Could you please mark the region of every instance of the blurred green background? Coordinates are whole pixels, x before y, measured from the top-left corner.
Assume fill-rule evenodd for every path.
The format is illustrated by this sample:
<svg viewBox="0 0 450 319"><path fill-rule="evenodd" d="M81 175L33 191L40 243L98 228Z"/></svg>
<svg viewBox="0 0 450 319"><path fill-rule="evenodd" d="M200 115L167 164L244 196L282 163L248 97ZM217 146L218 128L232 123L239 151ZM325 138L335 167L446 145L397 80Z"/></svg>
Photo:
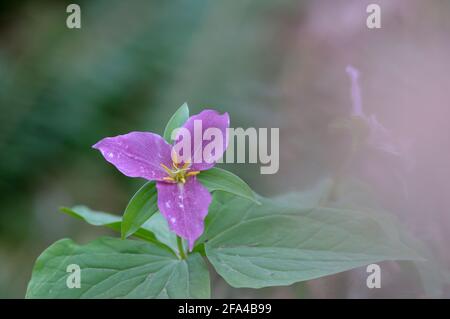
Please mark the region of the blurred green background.
<svg viewBox="0 0 450 319"><path fill-rule="evenodd" d="M66 6L73 1L1 1L0 6L0 298L23 298L35 258L56 239L70 237L79 242L85 242L109 232L89 226L58 213L58 207L84 203L94 209L120 214L130 197L144 181L127 178L105 162L90 146L105 136L113 136L135 130L162 132L169 117L183 102L188 102L193 114L206 107L230 112L232 127L279 127L281 136L280 153L280 171L275 175L260 175L256 164L227 166L242 177L259 193L269 196L309 188L323 177L330 176L345 151L346 138L329 132L328 125L334 118L348 114L350 108L349 83L344 70L348 62L361 68L364 76L362 85L365 107L378 115L388 127L395 127L395 134L415 140L417 169L409 179L411 197L406 201L388 190L399 188L389 180L386 197L381 195L383 205L400 215L403 222L427 242L436 260L448 270L449 257L444 244L449 226L446 172L430 168L431 157L425 157L446 142L447 124L439 119L449 108L434 102L443 100L449 93L433 84L448 79L448 66L449 1L377 1L382 5L383 29L374 31L365 27L367 1L296 1L242 0L220 1L194 0L155 1L124 1L114 0L76 1L81 7L82 29L66 28ZM386 264L389 270L385 288L375 292L365 288L365 269L286 287L257 290L231 289L219 278L213 278L213 297L255 297L276 298L331 297L411 297L448 296L448 287L432 287L433 293L427 293L415 270L409 272L400 266ZM424 116L422 105L428 105L440 138L422 133L413 123ZM443 183L418 204L415 195L436 182ZM448 167L447 152L436 164Z"/></svg>

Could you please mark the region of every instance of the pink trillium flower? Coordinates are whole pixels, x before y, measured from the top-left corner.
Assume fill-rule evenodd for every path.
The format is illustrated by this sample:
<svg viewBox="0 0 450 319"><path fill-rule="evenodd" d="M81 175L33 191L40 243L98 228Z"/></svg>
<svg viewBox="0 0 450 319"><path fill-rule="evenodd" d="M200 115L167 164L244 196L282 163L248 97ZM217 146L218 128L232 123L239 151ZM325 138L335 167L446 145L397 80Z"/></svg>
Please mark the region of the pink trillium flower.
<svg viewBox="0 0 450 319"><path fill-rule="evenodd" d="M209 129L219 130L224 138L220 139L223 144L212 158L201 158L197 161L181 160L174 148L181 139L177 136L173 145L166 142L162 136L148 132L132 132L114 137L107 137L96 143L93 147L101 152L105 159L112 164L122 173L127 176L143 178L150 181L156 181L157 194L158 198L157 202L159 210L168 223L170 230L188 241L189 250L192 250L196 239L200 237L204 230L204 220L207 214L212 198L207 188L198 181L196 175L205 170L212 168L217 160L222 156L228 145L227 129L230 121L228 113L220 114L213 110L205 110L200 113L189 118L183 126L182 130L188 131L191 141L185 145L190 145L191 154L198 152L199 146L203 149L211 142L202 139L199 144L194 139L198 132L193 132L199 127L196 123L200 123L201 136Z"/></svg>

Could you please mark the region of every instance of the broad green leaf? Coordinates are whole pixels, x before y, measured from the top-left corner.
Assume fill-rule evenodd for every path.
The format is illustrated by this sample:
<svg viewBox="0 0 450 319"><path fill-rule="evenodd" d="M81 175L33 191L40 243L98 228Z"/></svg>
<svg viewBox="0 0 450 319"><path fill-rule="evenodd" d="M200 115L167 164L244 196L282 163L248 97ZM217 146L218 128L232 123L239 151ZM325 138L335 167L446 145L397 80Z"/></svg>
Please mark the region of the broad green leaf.
<svg viewBox="0 0 450 319"><path fill-rule="evenodd" d="M93 210L85 206L81 205L78 205L71 208L65 207L61 207L60 211L78 219L84 220L86 222L94 226L106 226L111 228L115 230L120 230L121 217L119 216L103 212Z"/></svg>
<svg viewBox="0 0 450 319"><path fill-rule="evenodd" d="M58 241L45 250L37 260L27 289L26 298L210 298L209 274L203 259L199 254L190 254L187 260L180 260L173 254L153 244L134 240L123 240L105 237L83 245L78 245L68 238ZM67 272L67 267L74 264L80 266L80 288L68 288L67 283L73 273Z"/></svg>
<svg viewBox="0 0 450 319"><path fill-rule="evenodd" d="M217 191L222 191L230 193L244 198L254 202L259 203L256 198L254 193L250 187L240 178L236 175L230 172L223 169L217 168L213 168L200 173L197 178L210 192Z"/></svg>
<svg viewBox="0 0 450 319"><path fill-rule="evenodd" d="M131 235L139 229L154 213L158 211L157 200L157 194L155 182L148 182L139 189L131 199L128 204L125 210L122 221L121 231L121 235L122 239L124 239Z"/></svg>
<svg viewBox="0 0 450 319"><path fill-rule="evenodd" d="M293 283L329 275L383 260L412 260L421 258L406 243L407 239L399 235L403 232L395 232L396 225L385 227L372 217L355 211L328 207L307 208L295 202L287 202L283 199L268 199L260 198L261 206L234 196L223 193L216 193L207 218L207 227L199 243L204 242L206 255L219 274L233 287L243 287L258 288L270 286L289 285Z"/></svg>
<svg viewBox="0 0 450 319"><path fill-rule="evenodd" d="M154 235L158 241L168 246L174 251L178 251L176 239L176 234L169 230L168 223L161 214L158 212L152 216L149 220L142 225L142 229L150 230Z"/></svg>
<svg viewBox="0 0 450 319"><path fill-rule="evenodd" d="M119 232L121 231L122 217L103 212L91 210L91 209L85 206L75 206L71 208L64 207L60 208L60 211L78 219L82 220L93 226L104 226ZM152 242L156 242L158 240L150 229L146 229L143 227L136 231L133 235L138 238Z"/></svg>
<svg viewBox="0 0 450 319"><path fill-rule="evenodd" d="M307 190L300 193L289 193L284 195L278 196L277 200L282 201L293 204L297 208L302 210L307 209L312 209L320 205L325 204L334 185L331 179L327 179L322 180L313 187Z"/></svg>
<svg viewBox="0 0 450 319"><path fill-rule="evenodd" d="M161 214L157 212L138 229L133 235L134 237L159 244L163 244L175 251L177 251L176 235L169 230L167 222ZM74 206L76 207L68 208L64 207L60 209L63 212L78 219L80 219L91 225L98 226L104 226L119 232L121 231L121 217L108 213L98 211L94 211L85 206Z"/></svg>
<svg viewBox="0 0 450 319"><path fill-rule="evenodd" d="M172 131L178 128L182 127L189 117L189 109L187 103L184 103L173 115L170 119L166 126L163 134L164 138L168 143L172 143L171 137Z"/></svg>

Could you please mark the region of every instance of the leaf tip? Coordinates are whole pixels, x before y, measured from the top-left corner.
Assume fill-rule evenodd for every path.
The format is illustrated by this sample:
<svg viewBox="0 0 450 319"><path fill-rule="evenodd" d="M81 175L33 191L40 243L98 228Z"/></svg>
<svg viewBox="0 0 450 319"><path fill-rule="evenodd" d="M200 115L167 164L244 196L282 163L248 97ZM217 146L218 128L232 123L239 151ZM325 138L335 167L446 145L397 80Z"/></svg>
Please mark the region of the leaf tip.
<svg viewBox="0 0 450 319"><path fill-rule="evenodd" d="M71 208L63 206L62 206L58 208L59 212L60 212L71 215L73 214L73 210Z"/></svg>

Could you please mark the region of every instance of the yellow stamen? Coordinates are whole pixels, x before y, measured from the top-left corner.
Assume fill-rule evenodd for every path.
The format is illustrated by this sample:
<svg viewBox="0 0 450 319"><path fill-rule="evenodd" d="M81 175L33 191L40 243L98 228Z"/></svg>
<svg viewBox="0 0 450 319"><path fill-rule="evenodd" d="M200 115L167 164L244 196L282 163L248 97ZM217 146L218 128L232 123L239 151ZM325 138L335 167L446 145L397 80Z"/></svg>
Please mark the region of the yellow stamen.
<svg viewBox="0 0 450 319"><path fill-rule="evenodd" d="M194 176L200 173L200 171L192 171L190 172L189 172L185 175L188 176Z"/></svg>
<svg viewBox="0 0 450 319"><path fill-rule="evenodd" d="M187 178L191 176L194 176L200 173L199 171L191 171L189 172L190 165L191 165L190 161L186 161L181 167L178 166L182 163L181 162L177 162L174 160L177 159L175 153L172 154L175 155L175 158L172 163L172 168L167 167L166 165L162 163L160 164L164 169L167 173L170 176L163 177L163 180L166 181L176 183L186 183Z"/></svg>
<svg viewBox="0 0 450 319"><path fill-rule="evenodd" d="M173 148L172 150L171 155L173 163L173 164L177 164L181 162L179 160L178 157L177 153Z"/></svg>
<svg viewBox="0 0 450 319"><path fill-rule="evenodd" d="M190 162L188 162L190 161L186 162L183 164L182 169L186 169L190 166Z"/></svg>
<svg viewBox="0 0 450 319"><path fill-rule="evenodd" d="M165 164L162 163L160 164L169 175L172 176L172 170L168 168Z"/></svg>

